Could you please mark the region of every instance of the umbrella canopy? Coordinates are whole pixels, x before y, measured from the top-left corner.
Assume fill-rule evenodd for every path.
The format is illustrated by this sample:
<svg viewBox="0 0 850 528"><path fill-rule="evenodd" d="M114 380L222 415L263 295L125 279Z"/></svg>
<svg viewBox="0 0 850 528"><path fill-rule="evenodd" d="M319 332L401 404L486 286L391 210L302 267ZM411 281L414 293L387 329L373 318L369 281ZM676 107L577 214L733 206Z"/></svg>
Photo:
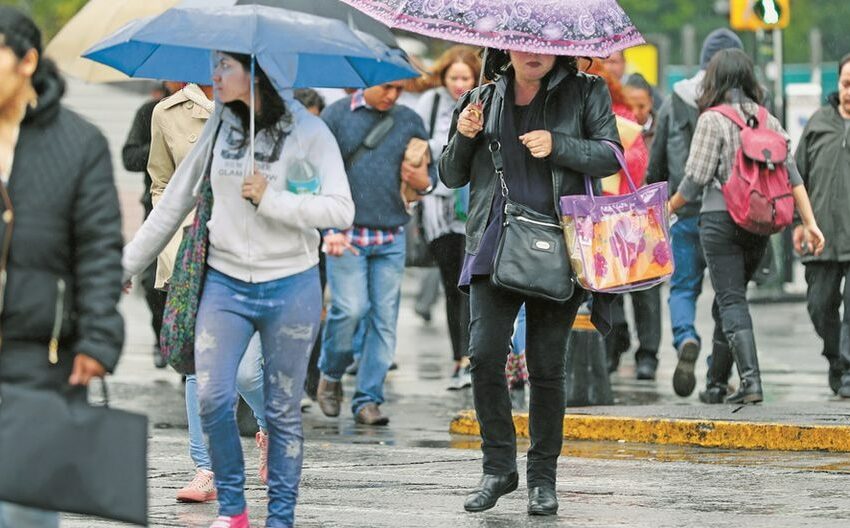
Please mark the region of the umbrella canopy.
<svg viewBox="0 0 850 528"><path fill-rule="evenodd" d="M178 4L178 0L90 0L56 35L45 49L45 55L55 61L63 73L88 82L115 82L129 80L125 74L81 57L83 52L102 39L118 30L132 20L158 14Z"/></svg>
<svg viewBox="0 0 850 528"><path fill-rule="evenodd" d="M307 13L318 16L341 20L347 23L351 28L371 35L390 47L395 48L399 47L395 37L387 26L338 0L236 0L235 5L248 5L252 4L263 5Z"/></svg>
<svg viewBox="0 0 850 528"><path fill-rule="evenodd" d="M363 87L420 75L405 59L403 53L389 48L373 36L351 30L345 22L288 10L258 5L222 6L222 2L213 0L210 7L193 7L189 4L171 9L156 17L132 23L87 51L84 56L117 69L133 77L139 77L211 84L211 49L254 55L278 90L301 87Z"/></svg>
<svg viewBox="0 0 850 528"><path fill-rule="evenodd" d="M436 38L484 47L541 54L601 57L643 43L643 39L629 18L615 0L342 0L389 26Z"/></svg>

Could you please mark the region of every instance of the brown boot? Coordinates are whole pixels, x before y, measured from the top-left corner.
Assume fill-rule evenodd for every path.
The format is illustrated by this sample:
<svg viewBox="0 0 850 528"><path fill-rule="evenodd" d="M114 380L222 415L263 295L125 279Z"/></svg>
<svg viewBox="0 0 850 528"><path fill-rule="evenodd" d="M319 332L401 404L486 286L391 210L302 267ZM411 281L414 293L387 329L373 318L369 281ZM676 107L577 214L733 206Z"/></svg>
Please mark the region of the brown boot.
<svg viewBox="0 0 850 528"><path fill-rule="evenodd" d="M337 417L340 413L340 408L343 397L343 391L341 382L337 381L336 382L327 380L323 375L320 379L317 390L317 401L321 410L325 416L332 417Z"/></svg>
<svg viewBox="0 0 850 528"><path fill-rule="evenodd" d="M377 404L373 403L367 403L355 414L355 421L360 424L375 426L383 426L389 424L389 418L383 415L382 414Z"/></svg>

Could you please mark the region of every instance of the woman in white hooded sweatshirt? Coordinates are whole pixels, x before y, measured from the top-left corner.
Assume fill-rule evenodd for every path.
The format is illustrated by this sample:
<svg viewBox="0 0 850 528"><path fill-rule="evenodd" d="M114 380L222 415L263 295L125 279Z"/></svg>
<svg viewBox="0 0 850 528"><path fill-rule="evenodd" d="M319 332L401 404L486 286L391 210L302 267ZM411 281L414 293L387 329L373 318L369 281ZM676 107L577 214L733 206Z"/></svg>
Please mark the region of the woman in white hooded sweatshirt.
<svg viewBox="0 0 850 528"><path fill-rule="evenodd" d="M334 138L323 122L293 100L282 100L261 68L256 68L254 101L256 125L254 161L249 160L250 56L219 52L213 78L217 102L216 111L205 128L198 145L177 170L157 207L124 251L124 266L127 277L139 274L157 256L195 204L204 173L209 168L213 195L206 274L196 322L195 358L203 429L207 434L220 507L219 516L210 528L247 528L248 521L244 490L244 464L235 417L237 367L252 335L259 331L264 359L265 405L269 436L268 480L269 492L267 527L292 527L301 471L303 438L300 405L309 355L318 330L322 306L318 267L319 229L350 227L355 213L341 156ZM295 194L287 190L287 173L307 162L320 180L315 194Z"/></svg>

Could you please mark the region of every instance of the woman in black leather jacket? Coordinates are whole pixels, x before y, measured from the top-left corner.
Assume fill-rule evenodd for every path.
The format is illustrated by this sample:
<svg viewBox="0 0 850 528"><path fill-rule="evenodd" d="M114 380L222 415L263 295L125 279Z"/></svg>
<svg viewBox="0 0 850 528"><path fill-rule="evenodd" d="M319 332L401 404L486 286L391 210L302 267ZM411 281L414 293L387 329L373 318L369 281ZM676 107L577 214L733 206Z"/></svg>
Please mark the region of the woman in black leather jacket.
<svg viewBox="0 0 850 528"><path fill-rule="evenodd" d="M497 81L474 90L458 102L449 142L440 161L440 178L450 189L472 183L467 228L466 256L459 286L470 291L470 348L474 401L483 441L483 475L478 487L469 495L464 506L467 511L483 511L493 507L500 496L515 490L519 481L516 466L516 441L504 371L513 324L522 303L527 305L527 359L531 389L530 412L531 446L528 453L527 475L529 496L528 513L535 515L556 515L558 507L555 491L557 460L562 447L564 406L564 355L568 334L580 304L586 299L586 292L577 287L570 301L559 303L512 293L492 285L489 279L496 247L501 231L500 213L503 203L489 147L491 140L500 139L506 183L512 200L557 219L561 215L557 203L560 195L584 194L583 174L604 178L620 169L614 153L606 141L620 145L608 90L602 79L578 72L575 58L489 50L485 68L488 77ZM500 131L484 130L488 115L501 111ZM603 310L607 302L594 302L595 322L605 331Z"/></svg>

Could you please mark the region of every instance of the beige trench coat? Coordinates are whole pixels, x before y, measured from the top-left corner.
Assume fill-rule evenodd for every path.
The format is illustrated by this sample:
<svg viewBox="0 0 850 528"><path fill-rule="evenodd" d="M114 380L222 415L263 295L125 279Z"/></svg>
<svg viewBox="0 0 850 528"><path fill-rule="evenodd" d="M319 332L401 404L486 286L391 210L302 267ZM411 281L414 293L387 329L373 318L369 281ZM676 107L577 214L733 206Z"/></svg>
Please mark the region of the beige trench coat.
<svg viewBox="0 0 850 528"><path fill-rule="evenodd" d="M196 85L187 85L185 88L160 102L155 108L152 116L151 146L148 164L148 171L151 177L151 197L155 208L177 167L193 148L213 110L214 105ZM156 289L165 289L172 273L183 232L181 228L157 259ZM195 215L191 212L183 222L182 227L190 226Z"/></svg>

